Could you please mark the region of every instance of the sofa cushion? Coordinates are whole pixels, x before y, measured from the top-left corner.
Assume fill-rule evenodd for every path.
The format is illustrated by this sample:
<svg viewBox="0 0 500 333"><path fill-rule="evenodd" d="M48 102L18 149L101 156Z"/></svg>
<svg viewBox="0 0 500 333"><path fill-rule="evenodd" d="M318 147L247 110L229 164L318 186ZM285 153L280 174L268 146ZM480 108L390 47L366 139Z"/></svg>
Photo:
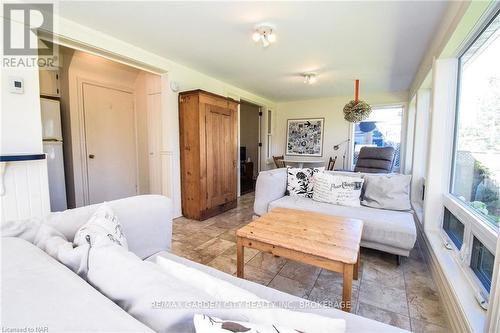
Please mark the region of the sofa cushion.
<svg viewBox="0 0 500 333"><path fill-rule="evenodd" d="M225 273L212 267L191 261L187 259L165 251L161 251L146 260L155 262L158 257L164 257L177 262L204 272L247 290L262 298L277 304L285 304L287 309L302 312L310 312L333 318L342 318L346 320L346 333L409 333L408 331L360 316L333 308L324 306L260 284ZM184 330L185 333L195 333L194 325L191 321L190 327Z"/></svg>
<svg viewBox="0 0 500 333"><path fill-rule="evenodd" d="M122 228L123 233L127 240L128 249L142 258L148 257L153 254L160 251L169 249L171 244L172 226L171 222L172 216L172 201L168 198L158 195L141 195L112 201L106 202L116 215ZM46 224L53 227L64 235L68 241L72 242L78 229L86 223L96 211L100 204L96 204L67 210L62 212L51 213L47 218Z"/></svg>
<svg viewBox="0 0 500 333"><path fill-rule="evenodd" d="M287 184L287 168L280 168L260 172L256 182L254 208L254 212L257 214L262 215L266 213L268 208L269 203L282 197L285 195Z"/></svg>
<svg viewBox="0 0 500 333"><path fill-rule="evenodd" d="M364 179L365 183L362 204L368 207L395 210L411 210L411 207L409 195L411 176L402 174L386 174L382 175L365 175Z"/></svg>
<svg viewBox="0 0 500 333"><path fill-rule="evenodd" d="M317 202L307 198L286 196L269 203L268 211L278 207L303 210L350 218L355 218L363 220L364 224L363 228L362 241L385 244L390 244L391 246L407 250L411 250L415 244L416 238L416 229L412 213L410 212L385 210L361 206L362 207L349 207Z"/></svg>
<svg viewBox="0 0 500 333"><path fill-rule="evenodd" d="M9 305L1 307L2 327L20 328L27 327L47 327L49 332L154 332L143 324L129 315L122 309L91 286L77 275L34 245L20 238L3 237L1 243L1 250L2 272L1 276L2 294L2 304Z"/></svg>
<svg viewBox="0 0 500 333"><path fill-rule="evenodd" d="M195 327L197 333L221 333L236 332L259 333L296 333L301 331L295 329L291 329L278 324L265 324L246 321L242 321L242 322L227 320L203 314L196 314L193 320ZM332 332L331 328L328 332ZM344 332L345 330L340 331Z"/></svg>

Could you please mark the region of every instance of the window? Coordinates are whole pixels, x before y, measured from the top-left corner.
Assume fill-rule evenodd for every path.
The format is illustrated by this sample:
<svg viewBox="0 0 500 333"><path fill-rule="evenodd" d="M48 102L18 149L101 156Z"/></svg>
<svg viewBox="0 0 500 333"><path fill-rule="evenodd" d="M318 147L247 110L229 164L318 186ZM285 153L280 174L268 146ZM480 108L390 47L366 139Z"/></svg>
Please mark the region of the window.
<svg viewBox="0 0 500 333"><path fill-rule="evenodd" d="M459 59L459 85L457 103L457 112L455 128L455 136L451 193L459 199L465 206L476 214L491 227L498 229L500 212L499 201L500 162L500 67L498 63L500 56L500 17L497 15L476 39Z"/></svg>
<svg viewBox="0 0 500 333"><path fill-rule="evenodd" d="M381 147L390 146L394 147L396 151L393 168L394 171L400 171L400 148L402 123L403 107L399 106L397 107L373 108L369 118L355 125L354 138L354 144L353 165L355 165L361 148L366 146L371 147Z"/></svg>
<svg viewBox="0 0 500 333"><path fill-rule="evenodd" d="M474 236L473 242L471 260L470 266L473 271L481 283L488 292L490 292L492 276L493 272L494 262L495 256Z"/></svg>
<svg viewBox="0 0 500 333"><path fill-rule="evenodd" d="M455 245L459 250L463 244L464 234L464 224L459 221L446 207L444 213L443 228L451 240Z"/></svg>

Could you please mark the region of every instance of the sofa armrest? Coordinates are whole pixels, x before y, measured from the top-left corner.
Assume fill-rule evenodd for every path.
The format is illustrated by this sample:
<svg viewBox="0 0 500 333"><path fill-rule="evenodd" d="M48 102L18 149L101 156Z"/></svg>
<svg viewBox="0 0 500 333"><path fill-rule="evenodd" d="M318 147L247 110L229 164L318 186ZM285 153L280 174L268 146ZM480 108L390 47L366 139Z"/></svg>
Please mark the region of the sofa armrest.
<svg viewBox="0 0 500 333"><path fill-rule="evenodd" d="M170 199L166 197L158 195L141 195L107 202L118 218L121 225L128 244L129 250L137 255L142 259L146 258L160 251L166 250L170 250L171 246L172 230L172 204ZM69 241L73 241L75 234L80 227L85 224L96 210L99 204L98 204L67 210L63 212L53 213L49 216L46 223L52 226L63 234Z"/></svg>
<svg viewBox="0 0 500 333"><path fill-rule="evenodd" d="M261 215L267 213L269 204L270 203L284 196L286 191L287 183L287 168L280 168L261 172L260 172L257 179L256 185L254 207L254 214Z"/></svg>

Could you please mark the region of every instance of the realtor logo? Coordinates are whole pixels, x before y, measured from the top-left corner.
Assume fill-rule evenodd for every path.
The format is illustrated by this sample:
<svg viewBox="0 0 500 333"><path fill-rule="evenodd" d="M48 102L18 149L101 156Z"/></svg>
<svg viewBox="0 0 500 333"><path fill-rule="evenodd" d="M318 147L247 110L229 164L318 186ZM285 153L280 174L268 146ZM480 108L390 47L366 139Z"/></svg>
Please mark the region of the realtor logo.
<svg viewBox="0 0 500 333"><path fill-rule="evenodd" d="M57 69L58 63L58 48L53 39L54 23L54 4L50 3L5 3L3 6L3 50L2 65L3 68L14 68L37 69L41 68L51 70Z"/></svg>
<svg viewBox="0 0 500 333"><path fill-rule="evenodd" d="M53 31L53 4L27 4L11 3L3 5L4 15L3 26L4 36L4 55L9 56L33 56L37 55L48 56L53 56L52 38L50 33ZM50 43L38 46L38 29L49 32L47 38Z"/></svg>

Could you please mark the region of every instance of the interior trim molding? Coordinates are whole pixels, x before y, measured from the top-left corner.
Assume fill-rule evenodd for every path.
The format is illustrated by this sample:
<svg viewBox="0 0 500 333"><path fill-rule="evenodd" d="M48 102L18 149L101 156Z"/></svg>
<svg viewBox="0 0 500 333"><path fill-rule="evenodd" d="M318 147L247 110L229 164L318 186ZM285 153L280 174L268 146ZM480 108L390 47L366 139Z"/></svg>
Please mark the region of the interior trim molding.
<svg viewBox="0 0 500 333"><path fill-rule="evenodd" d="M117 53L71 38L62 35L52 31L48 31L38 28L39 38L43 40L53 41L55 44L92 54L98 56L129 66L154 74L161 75L168 72L165 68L158 67Z"/></svg>
<svg viewBox="0 0 500 333"><path fill-rule="evenodd" d="M459 301L447 279L429 243L428 239L423 231L421 224L420 224L417 219L416 224L419 231L419 243L424 256L430 268L433 279L436 284L444 306L447 315L450 320L450 324L453 332L460 333L468 333L473 332L473 330L466 318L467 318L460 305Z"/></svg>

